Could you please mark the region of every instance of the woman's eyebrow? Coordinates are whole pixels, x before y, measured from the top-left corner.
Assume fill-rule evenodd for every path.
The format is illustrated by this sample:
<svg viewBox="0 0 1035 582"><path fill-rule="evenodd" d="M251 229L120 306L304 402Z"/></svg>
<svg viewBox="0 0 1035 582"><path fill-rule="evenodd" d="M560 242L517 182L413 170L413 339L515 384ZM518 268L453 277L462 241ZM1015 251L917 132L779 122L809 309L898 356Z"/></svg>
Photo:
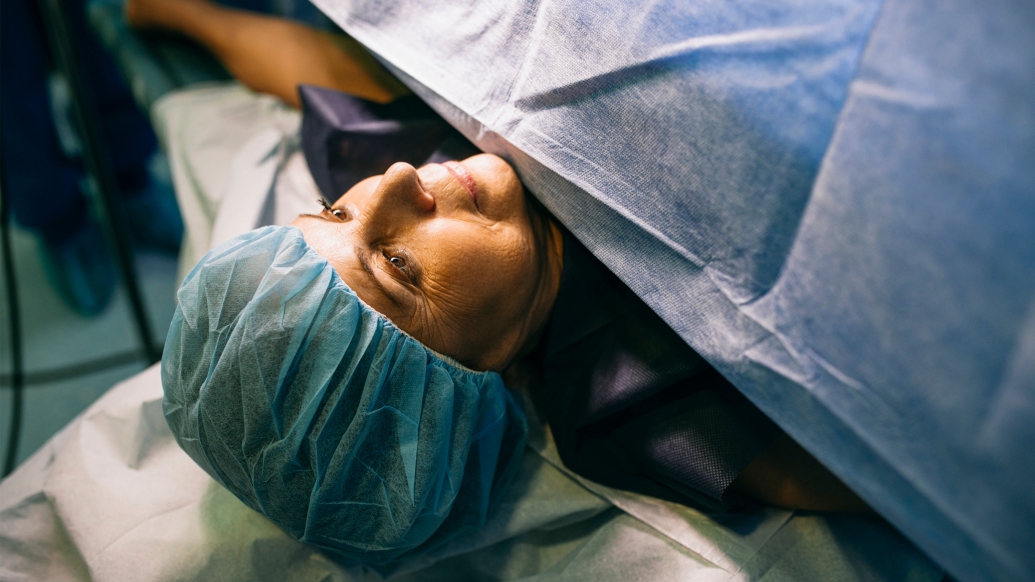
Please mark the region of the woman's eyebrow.
<svg viewBox="0 0 1035 582"><path fill-rule="evenodd" d="M392 303L401 308L405 307L400 299L398 299L394 292L390 291L387 287L383 285L374 272L373 269L364 253L358 248L354 248L355 254L363 271L366 273L372 284L376 286Z"/></svg>

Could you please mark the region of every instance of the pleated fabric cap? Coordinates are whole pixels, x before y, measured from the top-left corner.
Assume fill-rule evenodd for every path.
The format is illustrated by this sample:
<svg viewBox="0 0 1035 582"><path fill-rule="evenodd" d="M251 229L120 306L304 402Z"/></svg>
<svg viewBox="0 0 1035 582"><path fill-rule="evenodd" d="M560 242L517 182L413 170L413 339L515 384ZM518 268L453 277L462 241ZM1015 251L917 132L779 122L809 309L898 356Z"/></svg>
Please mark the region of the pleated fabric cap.
<svg viewBox="0 0 1035 582"><path fill-rule="evenodd" d="M188 275L180 288L162 362L165 416L179 444L203 469L246 504L259 511L296 539L315 545L342 562L384 565L428 551L461 532L482 526L516 469L529 427L521 407L496 373L472 371L424 346L360 300L323 257L306 244L298 228L267 227L241 235L211 250Z"/></svg>

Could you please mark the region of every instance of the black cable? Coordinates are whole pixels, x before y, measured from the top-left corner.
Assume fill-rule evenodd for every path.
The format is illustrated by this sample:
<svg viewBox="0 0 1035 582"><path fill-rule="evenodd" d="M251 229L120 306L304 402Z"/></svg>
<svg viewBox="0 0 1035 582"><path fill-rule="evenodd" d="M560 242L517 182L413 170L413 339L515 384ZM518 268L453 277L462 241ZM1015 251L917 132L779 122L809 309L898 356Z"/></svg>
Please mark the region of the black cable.
<svg viewBox="0 0 1035 582"><path fill-rule="evenodd" d="M71 89L75 114L83 140L83 156L89 175L93 177L99 194L96 201L100 216L107 226L106 232L109 248L115 257L130 304L142 347L150 363L157 362L161 357L161 349L155 344L137 280L128 231L121 217L122 210L118 194L118 185L106 154L108 150L98 120L97 109L86 76L82 74L77 58L76 43L73 30L69 25L62 0L39 0L40 7L57 68L65 77Z"/></svg>
<svg viewBox="0 0 1035 582"><path fill-rule="evenodd" d="M33 371L24 371L22 377L22 386L27 390L32 390L35 385L43 385L102 372L115 368L127 366L139 362L147 356L138 349L128 350L90 360L53 368ZM5 389L13 385L12 374L0 374L0 389Z"/></svg>
<svg viewBox="0 0 1035 582"><path fill-rule="evenodd" d="M0 149L0 237L2 244L3 266L10 326L10 336L12 365L11 386L13 390L9 436L3 466L2 477L9 475L15 466L21 433L21 428L24 405L23 398L24 380L22 356L20 314L13 257L11 248L10 227L11 222L9 204L5 183L3 152Z"/></svg>

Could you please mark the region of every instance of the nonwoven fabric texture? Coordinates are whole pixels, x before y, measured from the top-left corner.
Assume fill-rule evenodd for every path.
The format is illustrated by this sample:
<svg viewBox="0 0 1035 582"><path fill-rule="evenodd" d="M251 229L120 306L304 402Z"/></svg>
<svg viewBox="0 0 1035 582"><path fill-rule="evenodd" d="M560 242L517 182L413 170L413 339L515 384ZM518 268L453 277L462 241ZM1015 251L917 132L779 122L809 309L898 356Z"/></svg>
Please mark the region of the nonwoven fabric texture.
<svg viewBox="0 0 1035 582"><path fill-rule="evenodd" d="M958 580L1035 581L1035 463L1030 462L1035 435L1035 200L1035 15L1032 2L1012 0L733 0L726 2L672 0L432 1L313 0L315 4L479 148L510 160L522 182L572 234L758 408Z"/></svg>
<svg viewBox="0 0 1035 582"><path fill-rule="evenodd" d="M496 372L475 372L431 351L360 300L322 256L312 250L295 227L266 227L241 235L211 250L190 273L181 286L162 362L163 410L177 442L204 470L250 507L260 512L294 538L315 545L340 562L380 567L433 549L460 532L481 526L515 472L528 430L527 418Z"/></svg>

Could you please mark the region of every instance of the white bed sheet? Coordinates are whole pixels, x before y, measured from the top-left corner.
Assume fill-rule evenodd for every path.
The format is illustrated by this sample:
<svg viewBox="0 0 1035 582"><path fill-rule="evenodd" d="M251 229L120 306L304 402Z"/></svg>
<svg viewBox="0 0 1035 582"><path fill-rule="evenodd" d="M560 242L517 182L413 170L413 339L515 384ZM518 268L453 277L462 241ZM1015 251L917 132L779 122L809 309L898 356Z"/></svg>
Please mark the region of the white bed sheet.
<svg viewBox="0 0 1035 582"><path fill-rule="evenodd" d="M179 449L162 416L160 371L157 364L112 389L0 484L0 579L65 581L186 580L256 581L309 580L377 580L378 575L360 568L345 568L290 537L215 482ZM685 507L609 489L578 479L562 467L547 433L538 428L525 454L519 477L488 524L476 536L458 539L435 555L402 565L392 580L589 580L600 582L636 579L684 581L755 580L938 580L941 572L883 523L866 517L805 515L768 508L719 519Z"/></svg>

